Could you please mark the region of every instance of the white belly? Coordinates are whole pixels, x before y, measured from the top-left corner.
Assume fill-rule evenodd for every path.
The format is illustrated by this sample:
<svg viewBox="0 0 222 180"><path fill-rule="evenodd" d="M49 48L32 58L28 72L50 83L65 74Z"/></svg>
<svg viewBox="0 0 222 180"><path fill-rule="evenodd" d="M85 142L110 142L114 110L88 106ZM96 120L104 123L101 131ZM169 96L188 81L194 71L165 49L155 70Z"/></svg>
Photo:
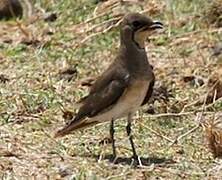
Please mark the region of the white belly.
<svg viewBox="0 0 222 180"><path fill-rule="evenodd" d="M133 81L129 88L126 89L121 97L113 107L107 111L92 118L91 120L96 121L104 122L105 121L110 121L111 119L115 119L120 118L129 114L130 113L135 113L140 107L145 97L148 90L150 81L148 80L137 80Z"/></svg>

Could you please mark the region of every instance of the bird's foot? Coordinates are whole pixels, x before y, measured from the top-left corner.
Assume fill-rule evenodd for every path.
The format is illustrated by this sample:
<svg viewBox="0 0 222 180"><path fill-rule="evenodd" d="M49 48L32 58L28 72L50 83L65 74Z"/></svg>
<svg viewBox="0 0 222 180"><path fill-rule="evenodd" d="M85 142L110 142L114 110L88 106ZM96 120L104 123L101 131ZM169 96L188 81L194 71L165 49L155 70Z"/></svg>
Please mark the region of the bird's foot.
<svg viewBox="0 0 222 180"><path fill-rule="evenodd" d="M131 159L132 159L132 164L133 166L138 167L138 166L141 167L143 166L141 160L139 156L135 155L133 155Z"/></svg>
<svg viewBox="0 0 222 180"><path fill-rule="evenodd" d="M118 157L114 154L112 154L110 158L110 163L111 161L114 165L115 164Z"/></svg>
<svg viewBox="0 0 222 180"><path fill-rule="evenodd" d="M110 144L114 141L109 137L106 137L100 141L99 144L100 145L105 145Z"/></svg>

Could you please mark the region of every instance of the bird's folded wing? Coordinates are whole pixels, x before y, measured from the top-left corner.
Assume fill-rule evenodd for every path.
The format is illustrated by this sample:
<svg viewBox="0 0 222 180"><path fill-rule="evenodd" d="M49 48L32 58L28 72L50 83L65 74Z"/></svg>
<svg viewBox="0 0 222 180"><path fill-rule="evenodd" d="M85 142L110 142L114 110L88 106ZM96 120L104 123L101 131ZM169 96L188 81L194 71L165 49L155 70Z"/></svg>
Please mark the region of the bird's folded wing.
<svg viewBox="0 0 222 180"><path fill-rule="evenodd" d="M98 93L108 86L111 82L111 81L115 80L119 80L124 82L125 84L129 79L129 74L127 70L114 61L114 63L107 69L109 70L104 71L97 79L92 86L91 85L90 91L88 95L80 99L77 103L83 105L87 98L96 93Z"/></svg>
<svg viewBox="0 0 222 180"><path fill-rule="evenodd" d="M112 80L102 89L99 91L94 92L96 93L91 93L84 101L82 106L74 119L67 125L56 133L56 137L65 135L76 129L82 128L82 126L88 126L88 124L92 124L94 122L86 122L88 121L83 119L87 117L92 117L97 115L107 110L113 105L116 103L123 93L126 88L127 88L129 81L129 75L127 74L126 73L123 79L120 75L119 77Z"/></svg>
<svg viewBox="0 0 222 180"><path fill-rule="evenodd" d="M123 93L126 87L127 87L127 83L120 80L112 80L104 89L98 92L91 94L84 102L83 106L80 108L78 113L75 119L77 119L75 120L81 119L86 116L88 117L92 117L102 112L112 105L115 104Z"/></svg>

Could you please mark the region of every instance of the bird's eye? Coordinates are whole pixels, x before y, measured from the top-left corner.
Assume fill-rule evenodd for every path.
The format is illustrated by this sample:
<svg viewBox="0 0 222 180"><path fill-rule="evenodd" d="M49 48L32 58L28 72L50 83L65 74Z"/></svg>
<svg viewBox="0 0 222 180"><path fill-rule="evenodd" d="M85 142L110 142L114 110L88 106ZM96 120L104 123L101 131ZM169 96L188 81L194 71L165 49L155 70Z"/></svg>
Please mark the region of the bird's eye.
<svg viewBox="0 0 222 180"><path fill-rule="evenodd" d="M139 21L135 21L131 24L133 24L133 26L137 28L138 27L141 25Z"/></svg>

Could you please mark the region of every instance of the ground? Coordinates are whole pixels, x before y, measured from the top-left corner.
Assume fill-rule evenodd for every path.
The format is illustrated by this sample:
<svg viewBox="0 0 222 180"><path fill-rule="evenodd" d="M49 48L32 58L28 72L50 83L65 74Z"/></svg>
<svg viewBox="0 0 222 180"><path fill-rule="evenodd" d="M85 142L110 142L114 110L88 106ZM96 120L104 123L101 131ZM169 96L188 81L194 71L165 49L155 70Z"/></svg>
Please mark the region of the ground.
<svg viewBox="0 0 222 180"><path fill-rule="evenodd" d="M64 1L42 0L35 3L39 16L34 18L18 20L2 21L0 25L0 178L5 179L125 179L222 179L221 169L222 165L220 159L215 159L208 148L206 140L202 126L198 126L199 121L210 118L222 110L222 102L218 100L209 105L198 103L203 95L209 92L208 81L215 74L220 73L220 67L221 52L217 53L216 49L222 38L222 31L221 26L215 18L209 2L199 0L181 1L134 1L138 3L111 3L116 1L101 2L84 0ZM114 165L110 160L111 148L110 144L100 144L102 140L109 135L109 124L105 123L73 134L60 139L53 138L54 133L65 124L69 111L74 111L73 106L74 102L86 94L88 89L87 84L106 68L115 57L119 44L118 21L122 14L130 11L145 11L147 15L164 23L165 29L149 38L146 43L149 61L153 65L156 78L156 90L159 86L166 88L165 98L170 100L161 100L159 95L154 103L154 114L147 114L147 105L136 114L133 126L133 132L138 153L141 157L143 167L134 167L130 158L132 154L125 130L125 119L115 122L118 159ZM41 9L45 9L49 13L43 16ZM57 18L45 18L51 15L55 17L55 13ZM207 16L210 11L211 17Z"/></svg>

